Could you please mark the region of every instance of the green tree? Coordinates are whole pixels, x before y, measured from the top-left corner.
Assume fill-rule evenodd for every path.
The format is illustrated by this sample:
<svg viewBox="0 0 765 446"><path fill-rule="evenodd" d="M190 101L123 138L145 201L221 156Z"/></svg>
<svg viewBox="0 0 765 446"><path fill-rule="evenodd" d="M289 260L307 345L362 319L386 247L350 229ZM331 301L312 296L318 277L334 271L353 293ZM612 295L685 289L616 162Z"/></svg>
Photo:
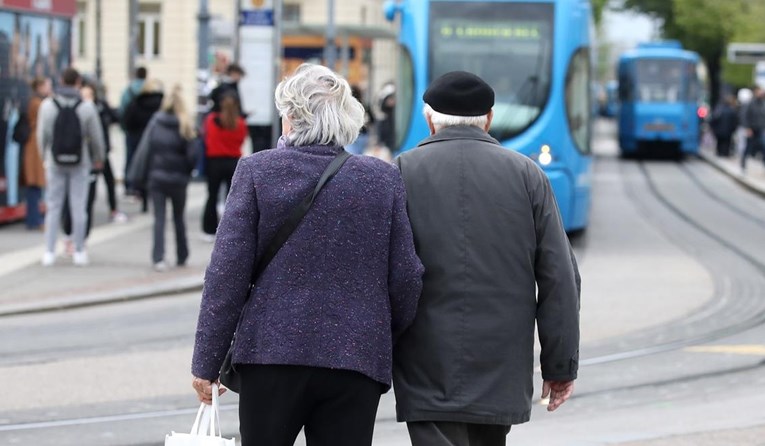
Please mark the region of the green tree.
<svg viewBox="0 0 765 446"><path fill-rule="evenodd" d="M592 0L593 15L595 20L596 26L599 26L602 20L603 13L606 8L610 2L610 0Z"/></svg>
<svg viewBox="0 0 765 446"><path fill-rule="evenodd" d="M732 41L744 30L751 32L761 29L761 15L752 14L762 8L759 0L624 0L622 7L647 14L652 17L661 21L662 27L662 35L667 38L680 40L685 48L698 52L706 62L709 72L712 101L717 102L723 71L723 64L727 46Z"/></svg>

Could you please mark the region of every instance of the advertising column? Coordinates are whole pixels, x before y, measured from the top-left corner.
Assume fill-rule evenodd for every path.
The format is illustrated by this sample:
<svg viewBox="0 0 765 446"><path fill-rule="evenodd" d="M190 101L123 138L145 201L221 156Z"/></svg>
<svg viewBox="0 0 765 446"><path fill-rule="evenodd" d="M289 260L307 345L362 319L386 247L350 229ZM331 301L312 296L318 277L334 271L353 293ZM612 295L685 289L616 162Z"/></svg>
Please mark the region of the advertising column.
<svg viewBox="0 0 765 446"><path fill-rule="evenodd" d="M254 152L272 147L272 128L275 118L273 94L276 83L274 42L277 35L275 24L275 3L280 0L240 0L239 29L239 50L238 59L246 74L239 84L243 110L247 115L247 122Z"/></svg>

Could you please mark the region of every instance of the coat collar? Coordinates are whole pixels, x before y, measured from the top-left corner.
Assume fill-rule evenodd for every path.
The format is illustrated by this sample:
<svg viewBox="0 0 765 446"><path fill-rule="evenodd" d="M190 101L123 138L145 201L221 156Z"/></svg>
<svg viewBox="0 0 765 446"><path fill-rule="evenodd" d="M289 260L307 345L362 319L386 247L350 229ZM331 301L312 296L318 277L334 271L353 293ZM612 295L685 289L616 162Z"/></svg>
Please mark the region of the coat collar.
<svg viewBox="0 0 765 446"><path fill-rule="evenodd" d="M483 130L474 126L459 125L457 126L450 126L442 129L419 143L417 147L425 146L437 142L456 140L478 140L499 145L499 142Z"/></svg>
<svg viewBox="0 0 765 446"><path fill-rule="evenodd" d="M320 144L301 146L293 146L286 136L282 135L277 142L277 149L295 150L308 153L320 155L338 155L343 150L342 146L332 144L328 145L318 145Z"/></svg>

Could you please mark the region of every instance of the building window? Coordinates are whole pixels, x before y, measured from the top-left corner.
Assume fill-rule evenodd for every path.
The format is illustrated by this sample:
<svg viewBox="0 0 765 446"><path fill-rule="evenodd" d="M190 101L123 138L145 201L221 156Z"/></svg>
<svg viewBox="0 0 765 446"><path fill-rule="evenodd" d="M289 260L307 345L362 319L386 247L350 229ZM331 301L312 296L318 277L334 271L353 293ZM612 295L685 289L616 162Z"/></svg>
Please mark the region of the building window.
<svg viewBox="0 0 765 446"><path fill-rule="evenodd" d="M301 19L301 11L300 4L288 3L283 4L282 21L290 23L300 23Z"/></svg>
<svg viewBox="0 0 765 446"><path fill-rule="evenodd" d="M74 27L73 34L74 46L77 57L82 58L86 57L86 49L87 45L86 32L87 4L84 2L77 2L77 13L74 19Z"/></svg>
<svg viewBox="0 0 765 446"><path fill-rule="evenodd" d="M138 54L145 58L154 58L160 56L161 52L161 6L157 3L148 3L144 4L140 4L137 23L138 27L137 46Z"/></svg>

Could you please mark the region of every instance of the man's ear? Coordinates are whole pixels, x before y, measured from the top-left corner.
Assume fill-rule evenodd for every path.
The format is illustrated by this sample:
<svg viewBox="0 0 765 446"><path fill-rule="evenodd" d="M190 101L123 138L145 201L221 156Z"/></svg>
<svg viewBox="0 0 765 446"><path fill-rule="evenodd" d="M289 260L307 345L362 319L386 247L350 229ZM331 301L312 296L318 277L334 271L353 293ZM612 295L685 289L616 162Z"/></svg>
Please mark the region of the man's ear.
<svg viewBox="0 0 765 446"><path fill-rule="evenodd" d="M493 109L487 114L487 122L484 128L484 129L488 134L493 118L494 114Z"/></svg>
<svg viewBox="0 0 765 446"><path fill-rule="evenodd" d="M436 130L433 124L431 119L431 115L428 113L425 114L425 119L427 124L430 131L430 134L431 136L435 134L436 132Z"/></svg>

